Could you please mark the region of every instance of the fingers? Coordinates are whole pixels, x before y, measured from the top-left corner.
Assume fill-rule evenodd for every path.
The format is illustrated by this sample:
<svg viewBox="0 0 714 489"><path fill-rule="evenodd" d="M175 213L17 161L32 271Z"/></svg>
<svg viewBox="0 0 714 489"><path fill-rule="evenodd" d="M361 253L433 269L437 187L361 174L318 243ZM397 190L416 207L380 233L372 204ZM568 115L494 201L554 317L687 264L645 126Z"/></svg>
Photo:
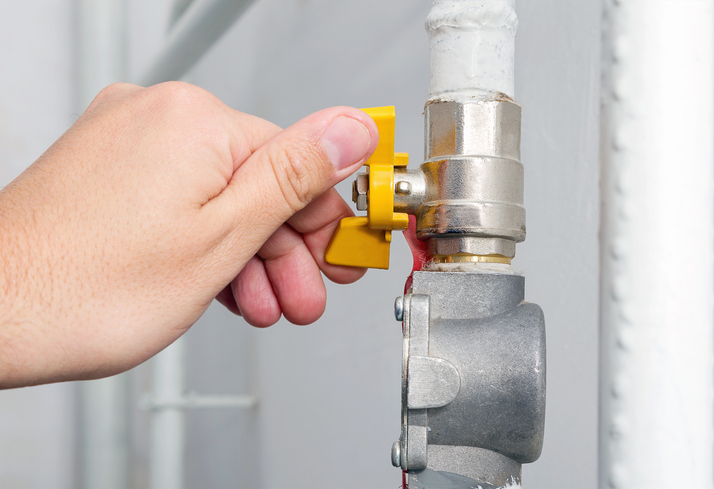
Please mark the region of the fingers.
<svg viewBox="0 0 714 489"><path fill-rule="evenodd" d="M289 224L297 231L303 234L304 241L318 266L327 277L334 282L344 284L355 282L366 273L366 269L362 268L347 267L328 264L325 260L325 251L340 220L354 215L347 203L341 198L335 189L330 189L288 220Z"/></svg>
<svg viewBox="0 0 714 489"><path fill-rule="evenodd" d="M245 263L280 226L291 217L336 184L359 168L375 149L378 139L378 132L373 120L361 110L345 107L336 107L318 112L302 120L280 133L255 151L236 171L227 188L208 204L233 222L232 234L224 241L227 251L223 255L233 263ZM235 256L247 252L249 256Z"/></svg>
<svg viewBox="0 0 714 489"><path fill-rule="evenodd" d="M364 275L366 269L336 266L327 264L324 259L324 252L340 219L352 215L351 210L335 190L331 189L289 219L288 224L281 226L250 261L232 284L232 290L227 288L216 298L230 310L244 317L249 324L259 327L269 326L278 321L282 311L288 320L296 324L308 324L318 319L324 311L326 294L319 270L336 283L352 283Z"/></svg>
<svg viewBox="0 0 714 489"><path fill-rule="evenodd" d="M267 327L277 322L281 316L281 307L272 286L264 263L259 257L253 256L240 273L231 283L232 294L240 315L250 324L257 327Z"/></svg>
<svg viewBox="0 0 714 489"><path fill-rule="evenodd" d="M232 288L232 282L222 290L215 298L218 302L222 304L227 309L234 314L241 315L235 300Z"/></svg>
<svg viewBox="0 0 714 489"><path fill-rule="evenodd" d="M267 274L285 318L292 323L302 325L311 323L317 320L324 312L326 300L326 291L320 271L300 234L287 225L282 225L257 253L264 261Z"/></svg>
<svg viewBox="0 0 714 489"><path fill-rule="evenodd" d="M249 262L233 283L232 294L225 290L217 297L228 309L243 316L249 324L260 327L270 326L278 321L282 312L288 320L296 324L308 324L318 319L324 313L326 294L320 271L337 283L351 283L362 277L366 270L362 269L329 265L324 261L324 251L340 218L352 215L348 206L333 188L324 194L290 219L289 223L280 227Z"/></svg>
<svg viewBox="0 0 714 489"><path fill-rule="evenodd" d="M284 225L267 241L258 254L252 258L232 283L232 297L228 297L225 289L217 298L230 310L242 316L249 324L259 327L267 327L278 321L282 313L293 324L309 324L319 319L325 309L326 293L320 271L300 235L289 226Z"/></svg>
<svg viewBox="0 0 714 489"><path fill-rule="evenodd" d="M318 319L324 313L326 293L320 269L331 279L340 283L352 282L360 277L365 271L327 265L324 260L324 251L340 218L351 215L350 209L331 187L357 170L372 153L378 143L378 132L373 120L362 111L346 107L337 107L315 113L281 132L254 151L235 171L228 185L220 194L205 205L204 210L219 215L232 227L214 253L222 263L216 268L229 276L227 282L233 277L233 296L242 316L251 324L265 327L277 321L281 313L294 324L308 324ZM293 227L284 224L288 219Z"/></svg>

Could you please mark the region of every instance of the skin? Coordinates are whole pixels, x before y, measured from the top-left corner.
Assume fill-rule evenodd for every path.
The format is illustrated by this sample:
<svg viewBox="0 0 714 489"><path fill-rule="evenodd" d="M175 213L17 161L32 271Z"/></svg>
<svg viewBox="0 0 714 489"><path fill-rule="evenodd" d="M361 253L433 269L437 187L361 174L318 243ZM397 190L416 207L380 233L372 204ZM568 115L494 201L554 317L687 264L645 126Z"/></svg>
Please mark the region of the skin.
<svg viewBox="0 0 714 489"><path fill-rule="evenodd" d="M353 213L332 187L358 169L375 149L378 139L377 127L364 112L348 107L329 108L311 115L284 130L264 120L230 109L209 93L189 84L173 82L146 88L122 84L104 89L77 122L43 155L19 177L0 192L0 388L70 380L93 379L120 373L143 362L179 338L204 312L215 298L254 326L267 327L282 317L298 325L316 321L325 310L326 296L322 275L340 284L358 280L365 271L325 264L324 251L339 220Z"/></svg>

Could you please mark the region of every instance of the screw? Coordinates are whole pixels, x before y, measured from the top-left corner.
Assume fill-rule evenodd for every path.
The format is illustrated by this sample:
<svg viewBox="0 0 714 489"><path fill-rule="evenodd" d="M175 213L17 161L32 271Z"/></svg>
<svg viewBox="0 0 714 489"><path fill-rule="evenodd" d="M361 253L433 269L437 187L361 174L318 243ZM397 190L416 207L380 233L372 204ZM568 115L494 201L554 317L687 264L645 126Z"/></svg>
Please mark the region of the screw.
<svg viewBox="0 0 714 489"><path fill-rule="evenodd" d="M411 185L409 182L405 181L398 181L395 187L395 192L400 195L407 195L411 193Z"/></svg>
<svg viewBox="0 0 714 489"><path fill-rule="evenodd" d="M404 317L404 301L403 296L398 296L395 300L394 309L395 319L398 321L403 321Z"/></svg>
<svg viewBox="0 0 714 489"><path fill-rule="evenodd" d="M392 446L391 454L391 458L393 466L399 468L401 465L401 449L399 441L395 441Z"/></svg>

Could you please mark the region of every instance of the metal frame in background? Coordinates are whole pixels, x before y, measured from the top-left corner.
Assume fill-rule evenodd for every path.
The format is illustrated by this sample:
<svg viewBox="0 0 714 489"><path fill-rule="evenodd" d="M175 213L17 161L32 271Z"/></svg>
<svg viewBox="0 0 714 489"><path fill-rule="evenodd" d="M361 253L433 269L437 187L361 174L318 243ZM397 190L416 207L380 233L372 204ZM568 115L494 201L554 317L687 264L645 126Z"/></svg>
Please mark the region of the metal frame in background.
<svg viewBox="0 0 714 489"><path fill-rule="evenodd" d="M207 408L250 408L258 404L254 396L200 396L185 390L185 339L180 339L153 360L153 393L141 400L140 407L151 411L152 421L150 457L150 488L155 489L181 489L184 484L183 463L185 436L184 421L186 409ZM105 379L83 383L81 389L82 434L81 485L86 489L129 489L131 483L129 475L129 378L123 374ZM147 86L166 81L181 79L250 6L255 0L175 0L170 15L170 30L165 44L146 72L137 81L140 85ZM127 0L77 0L79 36L79 101L80 111L85 109L100 90L111 83L127 80Z"/></svg>

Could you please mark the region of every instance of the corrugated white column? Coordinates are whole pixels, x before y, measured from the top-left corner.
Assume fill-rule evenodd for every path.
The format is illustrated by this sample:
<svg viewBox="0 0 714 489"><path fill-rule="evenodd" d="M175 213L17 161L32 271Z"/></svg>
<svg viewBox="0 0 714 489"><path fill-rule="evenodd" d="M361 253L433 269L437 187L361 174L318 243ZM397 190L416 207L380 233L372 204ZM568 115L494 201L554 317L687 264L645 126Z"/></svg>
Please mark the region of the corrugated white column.
<svg viewBox="0 0 714 489"><path fill-rule="evenodd" d="M114 377L83 383L81 387L82 485L83 489L125 489L129 487L128 432L128 376L123 374ZM78 23L79 77L79 112L83 111L102 88L114 82L126 81L126 47L127 37L126 14L127 0L80 0L77 4Z"/></svg>
<svg viewBox="0 0 714 489"><path fill-rule="evenodd" d="M710 0L611 0L606 2L602 130L601 340L600 487L647 488L713 487L714 439L713 423L714 231L714 3Z"/></svg>

